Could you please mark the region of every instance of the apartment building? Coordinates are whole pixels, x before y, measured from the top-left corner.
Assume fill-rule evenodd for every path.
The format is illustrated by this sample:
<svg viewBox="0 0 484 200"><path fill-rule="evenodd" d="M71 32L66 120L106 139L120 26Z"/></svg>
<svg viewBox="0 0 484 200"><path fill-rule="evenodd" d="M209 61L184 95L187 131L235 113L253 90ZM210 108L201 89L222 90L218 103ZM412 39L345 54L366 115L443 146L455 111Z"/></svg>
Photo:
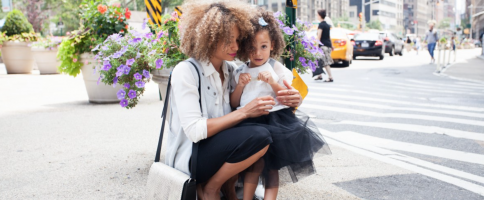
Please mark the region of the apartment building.
<svg viewBox="0 0 484 200"><path fill-rule="evenodd" d="M350 0L350 5L349 12L350 20L356 23L358 22L358 13L362 12L362 3L365 2L365 10L364 17L365 23L369 23L371 21L380 21L382 25L382 29L392 31L397 34L404 34L404 17L403 12L404 4L403 0L381 0L377 1L371 0Z"/></svg>
<svg viewBox="0 0 484 200"><path fill-rule="evenodd" d="M403 8L404 18L403 23L406 34L415 34L418 36L423 36L428 28L427 24L428 20L432 19L431 14L432 13L430 9L433 8L428 4L431 2L419 0L404 0L404 4Z"/></svg>

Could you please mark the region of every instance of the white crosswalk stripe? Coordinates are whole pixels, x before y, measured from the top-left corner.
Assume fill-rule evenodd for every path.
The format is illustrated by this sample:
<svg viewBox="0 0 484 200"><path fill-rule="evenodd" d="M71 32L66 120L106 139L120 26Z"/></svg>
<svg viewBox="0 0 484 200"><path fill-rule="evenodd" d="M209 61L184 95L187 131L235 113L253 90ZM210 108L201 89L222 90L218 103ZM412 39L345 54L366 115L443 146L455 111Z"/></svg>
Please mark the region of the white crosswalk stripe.
<svg viewBox="0 0 484 200"><path fill-rule="evenodd" d="M452 84L443 82L436 83L410 79L399 81L384 81L374 82L358 85L323 85L315 83L309 83L309 93L304 102L299 108L304 112L309 112L314 115L313 120L319 126L320 130L329 143L368 157L412 171L459 187L474 193L484 196L484 176L466 169L444 164L446 162L459 162L484 168L484 154L463 150L457 150L444 145L430 143L426 140L418 144L391 138L381 138L369 133L384 132L390 132L394 134L401 134L412 133L427 137L433 137L446 140L457 139L461 142L466 141L484 144L484 106L476 106L467 104L436 102L425 97L430 93L436 96L463 95L479 99L484 95L484 87L478 84L456 81ZM417 154L446 161L443 163L435 163L435 161L413 156ZM333 118L332 115L342 116L346 119L323 120L316 117ZM329 127L333 127L340 131L331 132ZM463 126L468 127L469 131L458 127Z"/></svg>

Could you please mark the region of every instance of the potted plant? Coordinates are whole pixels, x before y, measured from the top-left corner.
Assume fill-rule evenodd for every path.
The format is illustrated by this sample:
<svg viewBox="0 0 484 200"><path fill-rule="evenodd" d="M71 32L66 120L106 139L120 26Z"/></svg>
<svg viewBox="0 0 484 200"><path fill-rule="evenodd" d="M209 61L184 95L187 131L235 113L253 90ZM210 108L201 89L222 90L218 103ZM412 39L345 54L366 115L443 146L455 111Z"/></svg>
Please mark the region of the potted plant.
<svg viewBox="0 0 484 200"><path fill-rule="evenodd" d="M0 35L0 43L2 46L1 51L2 55L6 68L8 74L30 74L32 70L34 62L29 45L32 41L36 41L38 38L38 34L35 34L31 25L21 11L17 10L12 10L7 16L4 26L2 28L2 32Z"/></svg>
<svg viewBox="0 0 484 200"><path fill-rule="evenodd" d="M322 43L314 37L310 37L303 31L310 28L311 24L297 19L295 26L286 26L286 24L289 24L289 18L286 14L282 14L279 10L279 12L274 13L274 17L277 18L281 30L284 37L286 48L280 58L287 59L296 60L295 67L298 73L306 73L308 68L314 71L318 65L318 59L324 54L321 48L317 46Z"/></svg>
<svg viewBox="0 0 484 200"><path fill-rule="evenodd" d="M98 84L100 75L99 71L95 71L96 62L93 53L99 52L94 47L101 43L110 35L115 34L123 34L127 32L128 25L126 21L132 15L128 8L124 9L117 5L107 5L106 1L95 1L84 0L78 9L81 16L81 29L73 32L70 36L62 42L59 48L58 57L62 64L58 68L59 72L68 74L75 77L82 71L83 77L90 102L95 103L108 103L119 102L116 95L117 89L104 84Z"/></svg>
<svg viewBox="0 0 484 200"><path fill-rule="evenodd" d="M166 21L162 27L157 28L153 28L154 34L150 32L146 33L131 31L123 36L118 34L114 34L109 37L99 46L94 49L99 51L95 57L101 65L96 68L101 74L99 80L109 85L121 84L122 85L117 92L117 96L120 100L120 106L127 108L132 108L136 106L145 89L145 83L149 82L151 78L155 79L155 74L160 71L167 70L171 70L176 64L188 58L179 49L179 43L176 25L176 19L170 19L171 23ZM153 77L149 76L153 73ZM166 87L162 90L166 91Z"/></svg>
<svg viewBox="0 0 484 200"><path fill-rule="evenodd" d="M61 37L52 37L48 38L42 38L37 41L32 43L31 47L32 55L39 70L40 74L58 74L57 67L61 64L56 57L58 51L58 47L61 41Z"/></svg>

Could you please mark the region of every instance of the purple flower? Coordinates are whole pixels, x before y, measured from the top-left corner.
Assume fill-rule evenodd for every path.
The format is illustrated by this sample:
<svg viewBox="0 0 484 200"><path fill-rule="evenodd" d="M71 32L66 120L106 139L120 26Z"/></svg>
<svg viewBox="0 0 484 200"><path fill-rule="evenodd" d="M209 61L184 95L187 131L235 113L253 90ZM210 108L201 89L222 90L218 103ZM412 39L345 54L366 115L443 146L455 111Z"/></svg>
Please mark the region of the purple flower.
<svg viewBox="0 0 484 200"><path fill-rule="evenodd" d="M133 45L137 43L142 41L142 39L140 38L135 38L131 40L128 42L130 45Z"/></svg>
<svg viewBox="0 0 484 200"><path fill-rule="evenodd" d="M142 30L146 29L146 26L147 20L145 17L143 20L142 26Z"/></svg>
<svg viewBox="0 0 484 200"><path fill-rule="evenodd" d="M275 13L272 15L276 18L277 18L281 15L281 11L279 11Z"/></svg>
<svg viewBox="0 0 484 200"><path fill-rule="evenodd" d="M307 49L308 47L308 42L306 40L302 40L301 43L304 47L305 48Z"/></svg>
<svg viewBox="0 0 484 200"><path fill-rule="evenodd" d="M110 48L107 46L102 46L101 49L106 51L107 50Z"/></svg>
<svg viewBox="0 0 484 200"><path fill-rule="evenodd" d="M112 66L109 61L104 61L103 65L103 69L101 70L107 71L111 69L112 67Z"/></svg>
<svg viewBox="0 0 484 200"><path fill-rule="evenodd" d="M141 57L141 53L139 52L137 52L136 60L137 59Z"/></svg>
<svg viewBox="0 0 484 200"><path fill-rule="evenodd" d="M161 31L160 31L157 36L157 39L159 39L165 34Z"/></svg>
<svg viewBox="0 0 484 200"><path fill-rule="evenodd" d="M95 51L99 50L100 44L98 44L95 48L90 51Z"/></svg>
<svg viewBox="0 0 484 200"><path fill-rule="evenodd" d="M122 64L117 68L116 77L119 77L123 75L124 73L124 68L127 66Z"/></svg>
<svg viewBox="0 0 484 200"><path fill-rule="evenodd" d="M163 60L161 59L157 59L155 63L156 65L156 69L160 69L161 68L163 64Z"/></svg>
<svg viewBox="0 0 484 200"><path fill-rule="evenodd" d="M128 100L126 99L122 99L120 102L120 104L123 108L127 106L128 106Z"/></svg>
<svg viewBox="0 0 484 200"><path fill-rule="evenodd" d="M128 46L125 46L118 52L121 53L122 56L125 52L126 54L127 49L128 51Z"/></svg>
<svg viewBox="0 0 484 200"><path fill-rule="evenodd" d="M118 81L118 77L114 77L113 82L113 88L115 88Z"/></svg>
<svg viewBox="0 0 484 200"><path fill-rule="evenodd" d="M97 85L99 85L101 80L101 76L100 76L97 81Z"/></svg>
<svg viewBox="0 0 484 200"><path fill-rule="evenodd" d="M129 66L125 66L123 71L125 75L128 75L130 71L131 68Z"/></svg>
<svg viewBox="0 0 484 200"><path fill-rule="evenodd" d="M144 77L149 79L150 77L150 72L146 70L143 70L143 75Z"/></svg>
<svg viewBox="0 0 484 200"><path fill-rule="evenodd" d="M126 63L126 65L131 66L135 61L135 59L133 58L129 59L128 59Z"/></svg>
<svg viewBox="0 0 484 200"><path fill-rule="evenodd" d="M115 52L112 56L114 58L118 58L122 56L122 53L118 51L119 52Z"/></svg>
<svg viewBox="0 0 484 200"><path fill-rule="evenodd" d="M293 30L295 31L299 31L296 26L293 26Z"/></svg>
<svg viewBox="0 0 484 200"><path fill-rule="evenodd" d="M110 39L114 41L118 41L122 36L120 34L114 33L116 34L111 34L113 35L109 36L109 40Z"/></svg>
<svg viewBox="0 0 484 200"><path fill-rule="evenodd" d="M308 65L306 63L306 59L303 57L299 57L299 61L301 62L303 67L307 67Z"/></svg>
<svg viewBox="0 0 484 200"><path fill-rule="evenodd" d="M292 28L288 27L284 27L283 30L287 35L293 35L294 31Z"/></svg>
<svg viewBox="0 0 484 200"><path fill-rule="evenodd" d="M314 72L316 70L316 66L310 59L308 62L310 69Z"/></svg>
<svg viewBox="0 0 484 200"><path fill-rule="evenodd" d="M147 33L143 36L148 39L152 37L152 33L150 32Z"/></svg>
<svg viewBox="0 0 484 200"><path fill-rule="evenodd" d="M132 99L135 98L136 98L137 94L135 90L129 90L128 95L128 97Z"/></svg>
<svg viewBox="0 0 484 200"><path fill-rule="evenodd" d="M141 81L137 81L139 82L135 82L136 87L140 88L144 88L145 86L145 82Z"/></svg>
<svg viewBox="0 0 484 200"><path fill-rule="evenodd" d="M120 89L117 93L117 98L120 99L120 100L125 98L126 94L127 93L123 90L125 89Z"/></svg>
<svg viewBox="0 0 484 200"><path fill-rule="evenodd" d="M136 73L135 72L134 77L136 80L141 80L142 79L142 75L138 73Z"/></svg>
<svg viewBox="0 0 484 200"><path fill-rule="evenodd" d="M275 20L279 23L279 27L283 27L284 25L284 24L281 20L277 19Z"/></svg>
<svg viewBox="0 0 484 200"><path fill-rule="evenodd" d="M128 89L130 88L130 84L129 83L125 83L123 86Z"/></svg>

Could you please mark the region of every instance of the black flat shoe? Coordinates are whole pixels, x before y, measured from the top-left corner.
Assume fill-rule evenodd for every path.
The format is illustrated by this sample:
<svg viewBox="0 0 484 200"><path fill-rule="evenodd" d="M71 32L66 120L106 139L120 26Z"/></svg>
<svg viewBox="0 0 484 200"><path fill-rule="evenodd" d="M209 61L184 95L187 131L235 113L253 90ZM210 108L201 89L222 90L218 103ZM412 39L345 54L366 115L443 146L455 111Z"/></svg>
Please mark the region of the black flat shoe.
<svg viewBox="0 0 484 200"><path fill-rule="evenodd" d="M333 82L333 79L327 79L329 80L325 80L324 82Z"/></svg>

